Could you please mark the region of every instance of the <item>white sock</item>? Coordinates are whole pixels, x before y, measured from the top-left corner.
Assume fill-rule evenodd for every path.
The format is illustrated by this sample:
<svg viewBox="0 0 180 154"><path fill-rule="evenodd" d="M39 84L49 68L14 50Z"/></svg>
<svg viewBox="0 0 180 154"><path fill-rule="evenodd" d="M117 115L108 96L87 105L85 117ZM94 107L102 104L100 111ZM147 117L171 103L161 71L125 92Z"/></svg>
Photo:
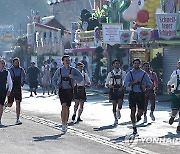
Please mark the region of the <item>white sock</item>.
<svg viewBox="0 0 180 154"><path fill-rule="evenodd" d="M79 119L81 115L83 111L83 109L81 108L79 108L78 113L78 117Z"/></svg>

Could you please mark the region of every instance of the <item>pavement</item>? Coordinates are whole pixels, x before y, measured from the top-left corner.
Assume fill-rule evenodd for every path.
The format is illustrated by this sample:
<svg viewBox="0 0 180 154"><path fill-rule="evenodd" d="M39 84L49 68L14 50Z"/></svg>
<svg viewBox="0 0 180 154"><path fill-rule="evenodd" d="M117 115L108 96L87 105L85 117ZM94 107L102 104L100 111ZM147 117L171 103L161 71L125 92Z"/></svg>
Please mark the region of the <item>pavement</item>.
<svg viewBox="0 0 180 154"><path fill-rule="evenodd" d="M0 143L1 144L0 153L6 154L17 153L43 153L82 154L86 153L88 154L92 153L97 154L110 154L123 153L142 154L149 153L147 154L158 153L177 153L180 149L179 147L180 143L180 135L175 132L177 124L177 120L172 126L168 125L168 120L170 112L170 102L167 101L168 97L167 95L158 96L157 107L155 112L156 122L151 122L148 115L148 123L145 124L141 123L138 124L138 136L132 136L132 130L129 115L128 101L125 99L122 111L122 117L119 122L119 125L115 126L112 125L113 121L112 111L112 104L108 102L108 94L104 92L104 89L88 89L88 102L86 102L85 108L82 117L84 121L81 123L74 123L69 119L69 124L68 131L64 136L61 132L60 115L61 106L58 97L53 95L48 96L48 94L42 95L42 90L38 88L38 96L34 97L29 97L28 86L25 84L23 93L22 112L21 116L23 124L21 125L15 125L15 104L12 108L8 108L3 115L2 123L4 124L4 127L0 128L0 134L1 138ZM70 108L70 118L72 115L73 107Z"/></svg>

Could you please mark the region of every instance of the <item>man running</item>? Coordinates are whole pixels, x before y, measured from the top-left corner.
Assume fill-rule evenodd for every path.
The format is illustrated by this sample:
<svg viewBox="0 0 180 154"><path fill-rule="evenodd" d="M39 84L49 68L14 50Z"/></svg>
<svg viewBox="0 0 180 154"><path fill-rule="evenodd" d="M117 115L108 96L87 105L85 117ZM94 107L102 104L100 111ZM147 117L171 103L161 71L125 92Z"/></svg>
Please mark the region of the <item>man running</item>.
<svg viewBox="0 0 180 154"><path fill-rule="evenodd" d="M78 109L78 111L77 122L83 121L80 117L83 111L84 107L84 102L85 102L87 98L86 95L85 86L87 85L89 86L91 84L90 79L88 75L88 74L83 71L84 69L84 64L80 62L78 63L77 64L77 68L81 73L81 74L83 77L83 81L79 83L76 83L74 89L74 99L75 103L74 108L74 112L72 118L73 122L74 121L76 117L76 113ZM78 108L78 106L79 107L79 111Z"/></svg>
<svg viewBox="0 0 180 154"><path fill-rule="evenodd" d="M131 87L131 89L129 95L129 107L131 110L131 120L133 128L133 134L137 134L136 122L139 122L141 119L142 114L143 114L145 102L145 89L148 88L152 88L152 83L147 73L140 68L141 61L139 60L141 59L136 59L134 60L133 61L133 69L127 73L125 80L125 83L126 87ZM136 104L138 108L137 115L136 113Z"/></svg>
<svg viewBox="0 0 180 154"><path fill-rule="evenodd" d="M9 96L12 89L12 81L10 73L5 67L5 61L2 59L0 59L0 128L2 125L1 120L3 112L3 108L6 97L7 96ZM7 86L8 84L8 88L7 90Z"/></svg>
<svg viewBox="0 0 180 154"><path fill-rule="evenodd" d="M32 92L34 92L35 95L37 95L36 90L38 86L38 79L40 72L39 68L35 66L35 62L31 62L31 66L28 68L27 73L29 81L30 93L30 97L34 97L33 96Z"/></svg>
<svg viewBox="0 0 180 154"><path fill-rule="evenodd" d="M112 109L114 116L114 125L117 125L118 123L118 119L120 119L121 115L120 111L122 108L123 101L124 95L124 81L126 74L126 72L120 69L120 61L116 59L112 62L113 69L110 73L109 71L106 81L105 86L106 87L110 89L109 96L109 101L112 102L113 106L113 111Z"/></svg>
<svg viewBox="0 0 180 154"><path fill-rule="evenodd" d="M62 58L63 67L59 68L55 73L53 77L53 83L58 89L59 87L59 97L61 102L62 108L61 114L62 126L62 132L65 133L66 133L67 129L67 124L69 116L69 107L71 106L72 98L73 100L73 95L74 81L81 82L83 81L83 77L79 71L77 69L70 66L70 56L68 55L64 55Z"/></svg>
<svg viewBox="0 0 180 154"><path fill-rule="evenodd" d="M153 122L154 120L155 122L155 117L153 113L155 109L155 92L158 88L158 79L156 73L150 70L150 66L149 62L144 62L143 64L143 68L144 70L149 76L153 84L153 88L149 88L149 89L147 88L145 92L145 102L144 117L144 123L147 123L147 115L146 117L147 111L148 101L150 101L151 105L151 109L150 116Z"/></svg>
<svg viewBox="0 0 180 154"><path fill-rule="evenodd" d="M7 106L10 107L13 105L14 100L15 98L16 104L16 117L17 115L16 125L18 125L22 124L22 123L19 118L20 116L20 104L22 100L22 91L21 87L24 85L25 81L25 73L24 69L20 66L20 59L16 57L16 58L13 59L13 64L11 68L9 69L9 73L10 72L13 83L13 87L11 93L8 97L8 102Z"/></svg>

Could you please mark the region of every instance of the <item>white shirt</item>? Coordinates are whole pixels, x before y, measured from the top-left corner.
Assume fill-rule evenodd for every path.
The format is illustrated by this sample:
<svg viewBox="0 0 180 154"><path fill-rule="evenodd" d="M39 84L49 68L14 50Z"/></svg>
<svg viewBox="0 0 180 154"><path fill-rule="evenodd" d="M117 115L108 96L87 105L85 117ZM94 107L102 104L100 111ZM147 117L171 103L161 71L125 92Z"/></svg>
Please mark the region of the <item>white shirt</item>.
<svg viewBox="0 0 180 154"><path fill-rule="evenodd" d="M113 84L113 80L112 73L113 72L114 75L121 75L122 73L122 79L123 80L119 79L116 79L116 82L115 80L114 83L115 85L117 80L117 85L118 84L120 84L124 85L125 75L126 77L126 72L120 69L119 72L117 72L114 70L110 72L109 72L107 77L106 80L105 87L107 87L107 85L112 85ZM122 83L120 82L122 81Z"/></svg>
<svg viewBox="0 0 180 154"><path fill-rule="evenodd" d="M167 84L167 85L171 85L170 86L174 85L174 89L173 87L172 90L173 93L177 86L177 75L175 75L171 77ZM178 90L180 90L180 84L178 87Z"/></svg>
<svg viewBox="0 0 180 154"><path fill-rule="evenodd" d="M90 79L87 73L83 72L81 73L83 77L83 81L79 83L76 82L77 86L84 86L88 84L86 83L90 83L91 85Z"/></svg>
<svg viewBox="0 0 180 154"><path fill-rule="evenodd" d="M7 78L8 92L11 92L12 88L13 85L11 76L9 71L6 69L6 70L8 73ZM3 70L5 69L1 70L1 71L5 71Z"/></svg>
<svg viewBox="0 0 180 154"><path fill-rule="evenodd" d="M173 71L172 75L171 73L171 78L175 75L179 74L177 75L180 75L180 69L177 70ZM177 74L175 73L177 72Z"/></svg>

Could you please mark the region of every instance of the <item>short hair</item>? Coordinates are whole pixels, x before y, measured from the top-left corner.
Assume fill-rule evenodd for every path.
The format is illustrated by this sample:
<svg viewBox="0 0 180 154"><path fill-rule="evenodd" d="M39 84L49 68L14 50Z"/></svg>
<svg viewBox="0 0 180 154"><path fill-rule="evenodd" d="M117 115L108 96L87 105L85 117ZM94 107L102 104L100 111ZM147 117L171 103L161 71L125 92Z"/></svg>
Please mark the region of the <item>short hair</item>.
<svg viewBox="0 0 180 154"><path fill-rule="evenodd" d="M84 68L84 64L81 62L79 62L78 61L77 66L83 66Z"/></svg>
<svg viewBox="0 0 180 154"><path fill-rule="evenodd" d="M141 63L141 61L138 57L137 59L134 59L132 63L134 64L135 61L139 61L137 62Z"/></svg>
<svg viewBox="0 0 180 154"><path fill-rule="evenodd" d="M0 59L0 62L4 62L6 65L6 61L4 59Z"/></svg>
<svg viewBox="0 0 180 154"><path fill-rule="evenodd" d="M63 55L62 60L63 62L65 58L70 58L70 56L68 55Z"/></svg>
<svg viewBox="0 0 180 154"><path fill-rule="evenodd" d="M116 59L115 58L112 62L112 66L115 62L119 62L120 64L120 60Z"/></svg>
<svg viewBox="0 0 180 154"><path fill-rule="evenodd" d="M144 62L142 66L147 65L145 64L150 65L150 63L148 62Z"/></svg>
<svg viewBox="0 0 180 154"><path fill-rule="evenodd" d="M13 59L13 64L15 61L19 61L21 60L17 57L16 57L14 58Z"/></svg>

